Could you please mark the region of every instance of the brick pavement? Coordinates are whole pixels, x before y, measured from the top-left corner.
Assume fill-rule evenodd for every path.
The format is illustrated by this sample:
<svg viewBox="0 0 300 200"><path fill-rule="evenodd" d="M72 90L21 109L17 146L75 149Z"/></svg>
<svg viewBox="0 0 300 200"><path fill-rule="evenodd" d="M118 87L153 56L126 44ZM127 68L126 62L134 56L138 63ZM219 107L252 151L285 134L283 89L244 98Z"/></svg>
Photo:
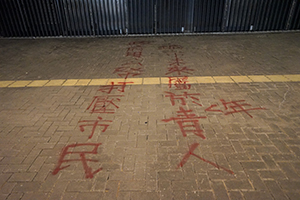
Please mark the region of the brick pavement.
<svg viewBox="0 0 300 200"><path fill-rule="evenodd" d="M185 59L186 65L194 69L193 76L218 76L249 75L300 74L300 70L298 66L300 62L299 51L300 37L300 33L286 33L276 34L233 35L211 35L179 37L157 37L123 38L92 38L46 39L28 40L0 39L0 80L32 80L77 79L119 78L117 74L112 73L112 69L120 67L126 55L125 52L130 41L139 40L152 42L143 48L143 59L141 62L146 64L146 70L138 77L161 77L165 75L165 67L169 64L170 58L159 47L169 44L181 45L184 49L184 54L181 58Z"/></svg>
<svg viewBox="0 0 300 200"><path fill-rule="evenodd" d="M234 77L230 83L225 83L228 77L214 78L219 81L213 83L187 82L179 78L169 84L168 80L160 79L160 84L115 86L73 86L60 85L49 87L8 87L0 88L1 105L0 114L0 199L228 199L299 199L300 195L299 124L299 100L300 82L296 80L280 80L269 77L270 81L263 81L271 74L256 66L257 72L246 74L252 81L234 81L246 78L243 76ZM174 50L161 54L161 58L151 70L161 72L155 77L162 77L167 72ZM278 73L274 70L274 74L297 74L298 66L287 63ZM141 77L148 75L147 53L156 54L152 49L154 45L150 43L150 50L145 46L143 50L144 55L142 65L146 67ZM64 76L60 77L53 75L48 79L57 78L67 79L74 78L117 78L113 72L117 66L108 68L112 76L83 77ZM129 49L123 48L123 53L117 62L122 63L135 61L135 57L125 56ZM165 43L173 43L183 37L169 37ZM188 63L190 59L178 53L178 59ZM251 76L256 74L266 75L258 80ZM290 54L300 50L295 43ZM265 37L288 37L285 35L269 35ZM204 68L186 65L198 71ZM12 77L19 77L18 73L9 72ZM236 74L215 74L212 70L210 76ZM127 43L137 40L134 38L127 38ZM166 64L160 67L161 60L165 60ZM120 79L119 82L127 81L131 79ZM188 48L183 51L188 56ZM1 80L18 80L13 78ZM30 55L25 58L34 59ZM119 38L115 40L126 40Z"/></svg>

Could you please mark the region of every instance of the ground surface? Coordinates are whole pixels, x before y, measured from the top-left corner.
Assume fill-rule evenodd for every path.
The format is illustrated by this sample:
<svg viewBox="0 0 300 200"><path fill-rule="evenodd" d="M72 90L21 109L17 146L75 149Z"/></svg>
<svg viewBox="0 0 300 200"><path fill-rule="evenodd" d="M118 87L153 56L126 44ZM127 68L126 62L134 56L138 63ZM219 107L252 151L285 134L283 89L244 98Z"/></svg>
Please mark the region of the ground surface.
<svg viewBox="0 0 300 200"><path fill-rule="evenodd" d="M0 40L0 199L161 199L300 199L300 34L296 33L276 34L172 37L108 38L15 40Z"/></svg>

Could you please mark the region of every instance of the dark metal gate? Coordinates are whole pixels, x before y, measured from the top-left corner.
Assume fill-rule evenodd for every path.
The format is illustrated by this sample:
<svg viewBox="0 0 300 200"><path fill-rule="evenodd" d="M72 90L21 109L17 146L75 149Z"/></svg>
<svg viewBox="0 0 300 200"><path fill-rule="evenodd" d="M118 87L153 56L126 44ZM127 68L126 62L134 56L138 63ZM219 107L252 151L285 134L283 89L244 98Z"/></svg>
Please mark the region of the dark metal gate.
<svg viewBox="0 0 300 200"><path fill-rule="evenodd" d="M5 37L40 37L55 36L86 36L139 35L181 34L214 33L265 31L275 31L300 30L300 0L0 0L0 36Z"/></svg>

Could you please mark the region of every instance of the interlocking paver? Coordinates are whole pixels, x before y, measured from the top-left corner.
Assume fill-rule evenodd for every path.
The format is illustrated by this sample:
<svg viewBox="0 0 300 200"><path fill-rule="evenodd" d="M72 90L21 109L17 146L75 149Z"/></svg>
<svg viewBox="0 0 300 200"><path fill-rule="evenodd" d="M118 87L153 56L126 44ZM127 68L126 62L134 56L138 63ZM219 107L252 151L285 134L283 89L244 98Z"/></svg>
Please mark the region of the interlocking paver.
<svg viewBox="0 0 300 200"><path fill-rule="evenodd" d="M300 199L299 144L299 95L300 89L299 80L298 55L290 56L289 45L299 49L295 41L299 38L299 34L273 34L261 39L256 35L217 37L204 37L126 38L98 39L105 50L99 48L98 41L93 39L64 40L68 47L53 41L44 40L44 48L48 48L49 43L62 47L56 49L56 57L43 55L41 50L26 55L48 60L41 67L46 70L35 70L35 65L27 64L24 69L30 73L19 73L7 58L0 54L0 75L0 102L0 195L4 199L143 199ZM113 71L126 62L135 62L135 58L126 56L128 42L151 41L148 45L143 43L142 56L139 61L143 69L139 75L129 76L126 80ZM159 46L173 44L182 46L182 58L188 67L194 70L192 74L183 74L175 81L176 74L167 74L170 56L158 50ZM120 101L115 101L114 113L94 113L88 108L96 95L110 97L117 94ZM167 122L161 120L185 116L183 111L178 113L180 106L196 116L206 116L197 120L205 140L196 134L192 120L180 127L181 121L172 120ZM81 121L86 120L95 121L98 117L111 121L104 132L97 126L91 139L92 126L80 130ZM184 98L186 105L182 105L182 99L176 99L174 106L165 92L171 92ZM98 102L97 107L103 111L111 109L112 102ZM103 89L112 82L119 88L109 91ZM6 72L7 78L3 77L2 70L7 65L12 67ZM198 94L196 98L186 97L184 92ZM63 152L64 147L75 144L76 148ZM29 48L41 48L34 45L42 41L34 40ZM96 151L91 151L92 144L99 144ZM190 76L186 83L181 80L185 75ZM13 50L7 45L5 55ZM274 52L281 57L282 62L275 58ZM61 167L56 174L54 170L60 163ZM265 46L258 48L257 40ZM125 81L131 83L120 89ZM23 56L23 61L28 63L28 57ZM72 52L74 59L65 53ZM22 56L22 50L14 49ZM10 43L6 39L0 43ZM76 146L81 143L89 146ZM169 76L173 77L171 86ZM19 40L20 45L25 41ZM241 61L242 56L247 60Z"/></svg>

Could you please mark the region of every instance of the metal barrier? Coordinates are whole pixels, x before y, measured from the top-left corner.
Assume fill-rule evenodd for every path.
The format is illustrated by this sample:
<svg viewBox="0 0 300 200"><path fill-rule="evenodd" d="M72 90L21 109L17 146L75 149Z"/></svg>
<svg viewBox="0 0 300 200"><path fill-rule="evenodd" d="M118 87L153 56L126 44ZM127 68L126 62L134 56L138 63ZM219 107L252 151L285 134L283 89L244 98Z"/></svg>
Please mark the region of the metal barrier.
<svg viewBox="0 0 300 200"><path fill-rule="evenodd" d="M0 36L5 37L18 37L79 36L147 35L172 34L191 34L212 33L216 32L225 33L232 32L273 31L300 30L300 0L0 0Z"/></svg>

